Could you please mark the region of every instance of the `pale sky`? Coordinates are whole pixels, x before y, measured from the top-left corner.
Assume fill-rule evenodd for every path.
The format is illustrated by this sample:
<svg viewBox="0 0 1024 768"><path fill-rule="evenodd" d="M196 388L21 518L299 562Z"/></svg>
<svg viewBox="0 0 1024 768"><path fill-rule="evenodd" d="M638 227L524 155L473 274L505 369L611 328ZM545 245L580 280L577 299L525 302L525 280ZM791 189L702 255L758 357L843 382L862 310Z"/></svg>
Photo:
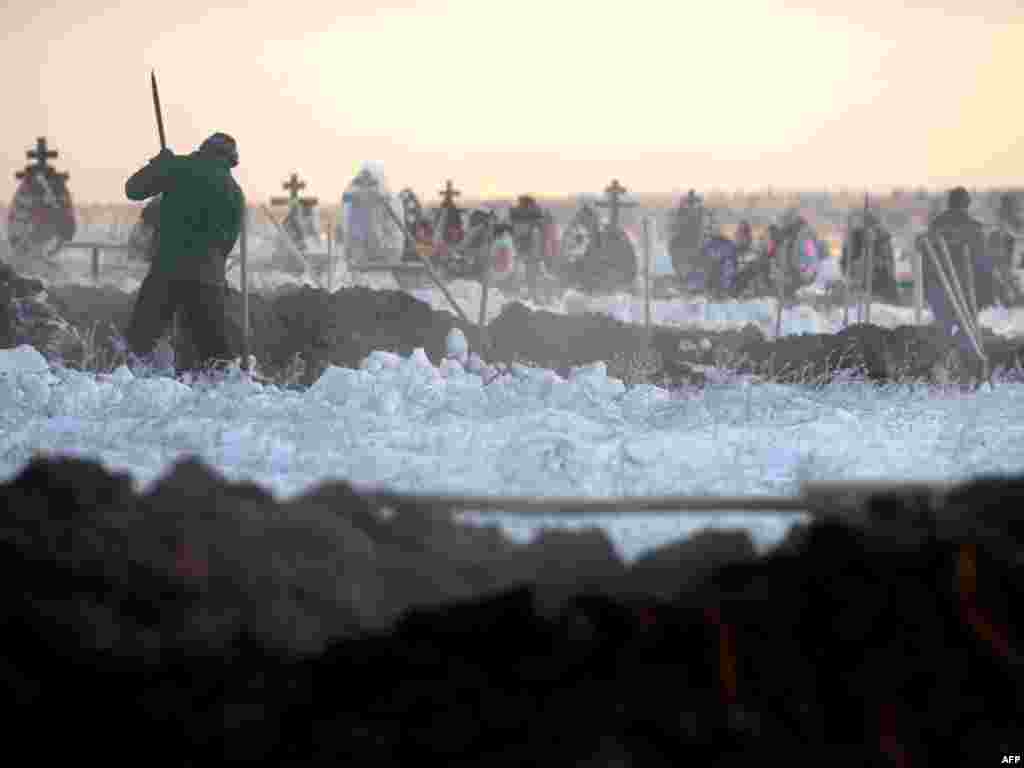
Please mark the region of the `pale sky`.
<svg viewBox="0 0 1024 768"><path fill-rule="evenodd" d="M149 86L150 69L157 72L169 147L183 154L215 130L236 136L242 160L235 174L252 203L282 193L280 185L293 170L309 183L305 191L333 204L363 161L381 162L394 190L408 185L430 202L448 177L468 196L599 193L614 176L636 194L662 194L693 187L726 189L924 186L1019 186L1024 178L1024 11L1020 0L918 0L899 4L876 0L742 0L734 2L523 0L501 4L490 0L237 2L179 0L170 3L10 0L0 17L6 39L0 50L0 71L7 72L0 135L1 201L8 202L37 135L46 135L60 153L54 164L71 174L70 189L79 203L122 202L124 179L159 150Z"/></svg>

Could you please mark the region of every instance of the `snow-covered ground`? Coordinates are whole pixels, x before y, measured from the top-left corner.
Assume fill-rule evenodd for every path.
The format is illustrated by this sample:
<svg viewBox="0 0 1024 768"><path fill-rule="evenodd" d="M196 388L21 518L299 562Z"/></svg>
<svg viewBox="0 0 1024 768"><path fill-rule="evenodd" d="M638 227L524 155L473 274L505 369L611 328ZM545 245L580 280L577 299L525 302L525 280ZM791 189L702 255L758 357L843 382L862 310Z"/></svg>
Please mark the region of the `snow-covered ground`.
<svg viewBox="0 0 1024 768"><path fill-rule="evenodd" d="M0 479L10 479L36 451L98 458L111 469L129 471L143 490L183 454L196 454L230 478L254 480L286 498L328 479L345 479L359 486L387 486L396 490L477 495L607 497L626 495L712 494L729 495L797 494L801 480L956 480L987 472L1024 472L1024 386L1004 383L968 396L904 385L880 389L854 381L818 390L724 379L701 392L671 394L652 387L626 389L598 368L579 371L566 382L550 371L520 369L484 387L482 378L454 363L376 353L361 372L331 368L306 392L281 391L238 378L213 388L192 388L166 377L136 378L125 368L108 377L51 369L33 348L0 351ZM763 547L777 541L796 516L736 515L658 515L544 519L499 515L502 525L513 536L528 537L543 525L604 527L626 558L704 526L747 527ZM771 336L775 321L774 301L714 303L676 300L651 302L654 323L720 330L754 323ZM552 312L600 311L628 321L644 322L644 301L626 294L590 299L571 292ZM804 304L784 311L782 333L835 332L842 324L842 310L825 313ZM254 234L249 241L254 282L260 288L296 279L268 269L273 246L269 235ZM1024 330L1024 310L994 309L981 314L981 323L1004 335L1020 336ZM875 304L871 322L889 327L913 322L913 310ZM460 280L451 290L472 318L478 314L480 286ZM68 258L69 278L87 282L88 253ZM377 287L395 288L389 275L358 275L356 281ZM414 293L437 308L448 308L441 293L428 288ZM507 300L492 291L487 318L497 317ZM138 278L122 278L121 288L134 290ZM340 271L335 286L353 281Z"/></svg>
<svg viewBox="0 0 1024 768"><path fill-rule="evenodd" d="M249 381L241 374L215 387L191 387L166 377L136 377L124 367L111 376L52 369L32 347L0 351L0 479L9 479L37 452L93 457L112 469L128 471L143 490L181 456L194 453L232 479L249 479L287 498L328 479L345 479L358 486L384 486L403 491L478 495L606 497L673 494L796 495L801 481L829 479L950 480L987 472L1024 472L1024 385L1001 384L970 395L943 393L921 387L895 386L881 389L853 381L819 390L725 379L699 392L671 394L650 386L628 390L596 365L562 380L550 371L518 368L484 387L481 377L451 361L429 361L421 352L403 360L390 353L374 353L361 371L331 368L306 392L283 391ZM513 536L526 537L543 525L603 525L626 559L706 525L748 527L762 546L776 542L795 518L791 515L679 516L646 515L548 521L505 514L500 522Z"/></svg>

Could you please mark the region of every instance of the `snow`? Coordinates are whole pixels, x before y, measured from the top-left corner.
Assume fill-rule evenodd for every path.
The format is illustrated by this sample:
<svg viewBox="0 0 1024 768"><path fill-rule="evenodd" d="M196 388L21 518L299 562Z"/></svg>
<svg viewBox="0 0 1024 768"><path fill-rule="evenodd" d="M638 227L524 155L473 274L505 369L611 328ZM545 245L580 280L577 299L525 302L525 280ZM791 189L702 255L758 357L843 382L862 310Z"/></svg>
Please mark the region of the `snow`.
<svg viewBox="0 0 1024 768"><path fill-rule="evenodd" d="M286 499L330 479L346 479L358 488L385 487L407 492L540 497L603 497L668 495L794 495L805 480L957 480L983 473L1024 472L1024 386L1004 382L969 395L910 385L873 386L853 380L818 389L752 382L722 374L703 391L672 393L646 385L627 390L601 363L574 370L567 380L550 371L515 365L504 371L468 355L464 336L455 331L448 341L449 358L431 362L421 349L407 358L381 350L370 355L358 371L331 367L304 393L257 384L238 370L218 385L187 385L166 377L137 377L125 367L104 376L51 367L31 346L0 351L0 479L9 480L37 452L95 458L112 470L129 472L143 491L179 458L195 453L231 480L254 480ZM651 514L568 518L526 518L509 509L497 517L508 534L525 541L544 526L603 526L626 560L702 527L745 527L763 548L775 543L798 516L737 514L724 516ZM703 322L722 327L758 321L765 309L759 303L703 306ZM803 318L808 329L829 327L830 320L804 306L791 319ZM610 300L607 311L631 312L631 302ZM1017 332L1024 323L1003 317L1006 330ZM464 519L479 520L490 516L469 511Z"/></svg>

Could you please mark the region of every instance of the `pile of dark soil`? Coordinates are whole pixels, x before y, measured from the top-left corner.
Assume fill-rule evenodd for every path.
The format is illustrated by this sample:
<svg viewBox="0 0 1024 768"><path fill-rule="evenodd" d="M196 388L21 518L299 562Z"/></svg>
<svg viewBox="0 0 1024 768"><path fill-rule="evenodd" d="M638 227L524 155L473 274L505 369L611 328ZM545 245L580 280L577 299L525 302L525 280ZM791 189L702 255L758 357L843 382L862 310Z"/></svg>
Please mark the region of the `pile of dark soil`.
<svg viewBox="0 0 1024 768"><path fill-rule="evenodd" d="M842 371L854 369L875 382L909 379L934 382L946 371L948 346L934 327L903 326L892 330L870 325L854 325L839 333L793 336L768 341L753 325L738 331L717 332L654 326L649 342L642 327L599 314L567 315L532 310L515 301L486 327L491 346L484 356L490 362L527 362L567 373L570 367L601 361L609 362L609 373L633 383L644 381L661 385L702 384L702 366L718 365L793 381L828 383ZM273 378L293 364L298 354L306 366L297 384L310 386L328 365L355 368L374 348L407 355L420 346L436 364L444 355L447 333L458 326L477 350L477 327L467 326L448 312L436 310L403 291L376 291L363 287L341 289L331 294L317 288L284 288L266 296L250 295L251 350L265 373ZM100 360L114 359L111 338L113 328L127 329L135 296L111 288L71 285L51 288L48 298L57 311L84 334L95 327ZM1024 355L1023 342L986 334L984 341L993 369L1019 367ZM237 349L241 349L243 312L240 293L229 293L229 330ZM186 341L178 359L187 366L195 357ZM641 368L642 376L628 376L632 368Z"/></svg>
<svg viewBox="0 0 1024 768"><path fill-rule="evenodd" d="M70 359L64 363L74 366L91 363L95 365L116 365L123 361L114 339L127 333L137 293L127 293L109 285L60 284L47 288L47 301L84 336L91 337L94 343L94 361ZM254 293L249 295L250 339L277 339L282 335L269 301ZM243 335L241 294L232 290L228 295L228 335L234 349L241 350ZM183 337L175 354L181 367L188 367L196 357L189 338Z"/></svg>
<svg viewBox="0 0 1024 768"><path fill-rule="evenodd" d="M854 324L836 334L807 334L787 337L771 341L759 340L743 345L739 350L741 361L737 368L742 372L762 372L784 382L831 381L839 371L855 370L874 382L912 380L934 382L940 374L940 368L948 372L950 345L940 330L933 326L901 326L891 329L865 324ZM1020 368L1024 355L1024 343L1019 339L1007 339L984 329L982 342L993 370Z"/></svg>
<svg viewBox="0 0 1024 768"><path fill-rule="evenodd" d="M239 761L269 765L450 765L730 766L768 758L846 766L987 765L1020 750L1024 726L1024 626L1021 621L1024 478L978 480L937 501L917 493L878 495L866 501L867 527L821 522L795 529L776 552L755 558L746 535L712 534L667 546L627 569L595 532L551 534L530 545L512 545L496 531L464 528L435 509L402 509L391 520L344 484L328 485L290 503L278 503L255 486L226 483L197 464L183 463L146 495L133 494L128 479L79 460L37 460L0 490L0 585L3 622L0 676L14 712L6 721L5 748L34 758L199 764Z"/></svg>
<svg viewBox="0 0 1024 768"><path fill-rule="evenodd" d="M249 293L250 350L266 373L271 376L291 365L299 354L307 370L300 383L307 386L313 383L328 364L354 368L375 348L409 355L418 345L423 347L435 362L444 355L446 333L457 324L449 313L434 311L426 304L401 291L374 291L361 286L332 293L304 286L279 289L266 296ZM111 340L116 330L123 334L128 328L136 296L107 286L61 285L48 289L49 301L73 324L85 332L94 330L103 360L117 357ZM242 296L235 290L228 292L228 332L235 349L241 350L243 328ZM196 358L189 339L183 337L177 351L180 367L186 367Z"/></svg>

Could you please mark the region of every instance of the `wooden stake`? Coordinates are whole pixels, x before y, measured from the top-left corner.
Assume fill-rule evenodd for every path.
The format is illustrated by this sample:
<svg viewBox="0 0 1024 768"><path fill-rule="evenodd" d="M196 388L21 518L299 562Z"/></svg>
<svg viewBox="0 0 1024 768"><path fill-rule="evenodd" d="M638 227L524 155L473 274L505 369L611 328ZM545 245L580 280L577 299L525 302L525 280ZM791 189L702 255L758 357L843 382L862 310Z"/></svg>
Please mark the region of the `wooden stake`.
<svg viewBox="0 0 1024 768"><path fill-rule="evenodd" d="M642 228L643 244L645 255L644 291L645 299L645 326L649 342L651 337L651 315L650 292L650 273L651 251L651 237L649 225L649 217L645 216L642 221Z"/></svg>
<svg viewBox="0 0 1024 768"><path fill-rule="evenodd" d="M874 245L875 238L873 228L868 227L866 223L863 240L864 244L865 285L866 290L864 320L865 324L870 324L870 317L872 301L873 279L873 267Z"/></svg>
<svg viewBox="0 0 1024 768"><path fill-rule="evenodd" d="M923 304L923 285L922 254L919 248L914 247L911 254L913 285L914 321L916 325L920 326Z"/></svg>
<svg viewBox="0 0 1024 768"><path fill-rule="evenodd" d="M849 275L851 271L852 263L852 245L849 240L850 234L849 218L847 224L847 229L843 244L846 248L847 257L844 265L842 258L842 251L840 254L841 278L841 282L843 293L843 328L849 327L849 309L851 293L849 281Z"/></svg>
<svg viewBox="0 0 1024 768"><path fill-rule="evenodd" d="M980 330L977 325L978 310L975 290L974 271L971 256L970 247L968 243L964 243L964 251L963 256L965 272L967 279L967 295L969 303L968 307L974 320L976 330Z"/></svg>
<svg viewBox="0 0 1024 768"><path fill-rule="evenodd" d="M272 222L284 241L285 245L290 251L294 255L298 258L303 265L307 274L312 274L309 263L304 254L300 252L292 240L291 236L287 233L276 219L265 203L261 207L268 219Z"/></svg>
<svg viewBox="0 0 1024 768"><path fill-rule="evenodd" d="M330 225L329 221L326 233L328 269L328 293L333 293L333 284L335 272L335 262L332 245L332 237Z"/></svg>
<svg viewBox="0 0 1024 768"><path fill-rule="evenodd" d="M250 372L250 347L249 340L250 332L248 298L247 251L247 227L248 209L243 196L243 203L239 242L240 256L240 274L242 297L243 331L242 346L242 369Z"/></svg>
<svg viewBox="0 0 1024 768"><path fill-rule="evenodd" d="M489 339L487 335L487 308L492 274L494 242L494 222L493 217L489 217L484 244L484 260L482 278L482 292L479 316L478 329L482 351L490 347Z"/></svg>
<svg viewBox="0 0 1024 768"><path fill-rule="evenodd" d="M429 262L416 250L417 257L423 264L429 276L438 287L457 313L467 326L473 325L463 310L448 290L447 287L433 269ZM409 234L403 223L398 218L387 202L382 200L380 203L403 232Z"/></svg>
<svg viewBox="0 0 1024 768"><path fill-rule="evenodd" d="M981 359L987 363L987 359L978 339L967 320L966 310L956 292L939 259L933 250L928 238L924 237L922 241L926 250L938 274L944 290L953 303L954 310L962 327L974 349ZM954 284L958 282L955 273L951 276Z"/></svg>
<svg viewBox="0 0 1024 768"><path fill-rule="evenodd" d="M783 252L788 246L781 243L776 246L775 261L775 265L777 284L777 299L778 303L777 307L776 330L775 339L781 338L781 331L783 307L785 275L785 271L782 262L783 256Z"/></svg>
<svg viewBox="0 0 1024 768"><path fill-rule="evenodd" d="M969 324L969 328L974 334L976 338L980 340L976 323L976 315L971 312L964 290L961 284L957 273L947 243L941 235L938 237L941 257L944 259L944 263L950 277L950 281L965 315L967 316Z"/></svg>
<svg viewBox="0 0 1024 768"><path fill-rule="evenodd" d="M842 281L843 289L843 302L844 306L843 321L843 327L846 328L849 326L849 313L850 295L851 293L847 276L844 269L844 273Z"/></svg>
<svg viewBox="0 0 1024 768"><path fill-rule="evenodd" d="M539 226L534 225L531 232L530 246L531 252L531 260L526 273L529 298L536 304L541 304L540 285L543 279L541 272L543 260L543 235Z"/></svg>

